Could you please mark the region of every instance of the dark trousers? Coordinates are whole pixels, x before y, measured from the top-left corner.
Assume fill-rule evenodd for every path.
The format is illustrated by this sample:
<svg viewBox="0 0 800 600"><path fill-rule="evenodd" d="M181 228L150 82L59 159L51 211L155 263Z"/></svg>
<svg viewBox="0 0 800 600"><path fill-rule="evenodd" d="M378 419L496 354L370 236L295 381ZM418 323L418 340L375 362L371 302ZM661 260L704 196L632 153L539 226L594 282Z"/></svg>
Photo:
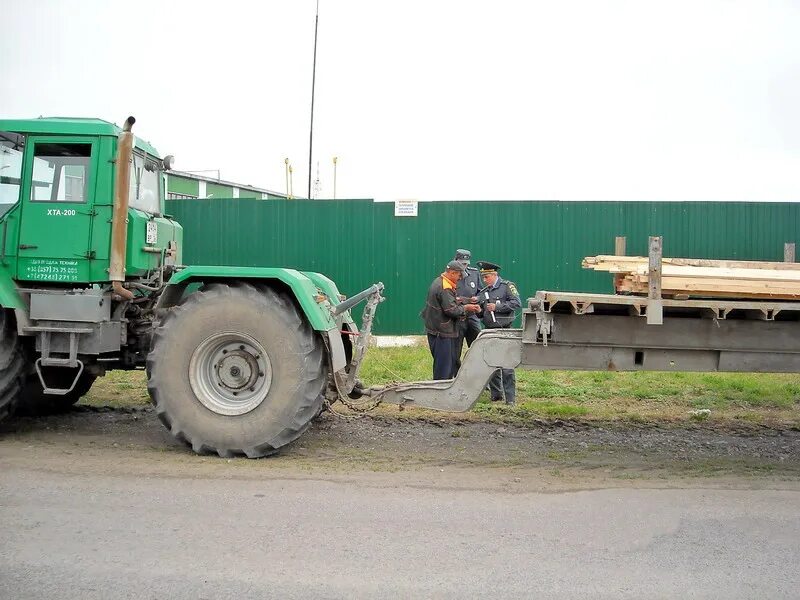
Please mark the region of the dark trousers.
<svg viewBox="0 0 800 600"><path fill-rule="evenodd" d="M459 336L455 339L454 358L454 369L452 375L454 379L461 365L461 353L465 339L469 348L481 331L479 323L472 319L466 319L459 323Z"/></svg>
<svg viewBox="0 0 800 600"><path fill-rule="evenodd" d="M494 372L489 381L489 386L492 400L505 400L506 404L515 404L515 371L512 369L499 369Z"/></svg>
<svg viewBox="0 0 800 600"><path fill-rule="evenodd" d="M454 342L455 338L449 337L444 337L428 334L427 336L429 348L433 358L433 379L438 380L451 379L454 362L454 350L455 346Z"/></svg>

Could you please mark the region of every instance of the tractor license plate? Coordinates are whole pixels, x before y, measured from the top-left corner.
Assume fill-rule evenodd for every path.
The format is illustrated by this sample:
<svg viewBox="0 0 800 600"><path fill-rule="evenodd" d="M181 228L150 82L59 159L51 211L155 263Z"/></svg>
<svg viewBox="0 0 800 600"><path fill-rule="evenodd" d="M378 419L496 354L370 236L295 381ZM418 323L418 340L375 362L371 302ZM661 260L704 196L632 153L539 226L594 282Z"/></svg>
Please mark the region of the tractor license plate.
<svg viewBox="0 0 800 600"><path fill-rule="evenodd" d="M156 222L152 221L148 221L146 225L146 244L157 244L157 226Z"/></svg>

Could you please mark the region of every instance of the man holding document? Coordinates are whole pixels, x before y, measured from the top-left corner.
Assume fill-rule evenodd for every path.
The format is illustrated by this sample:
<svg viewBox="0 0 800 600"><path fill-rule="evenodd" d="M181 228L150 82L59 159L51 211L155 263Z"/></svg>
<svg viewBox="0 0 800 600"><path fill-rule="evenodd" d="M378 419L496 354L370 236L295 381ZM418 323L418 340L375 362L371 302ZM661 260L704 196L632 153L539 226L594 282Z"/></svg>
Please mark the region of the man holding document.
<svg viewBox="0 0 800 600"><path fill-rule="evenodd" d="M481 276L485 287L479 291L478 298L482 311L479 315L482 319L485 328L511 328L517 312L521 307L521 301L515 283L500 278L498 273L500 266L494 263L486 261L478 261ZM492 401L504 400L507 405L515 405L515 375L513 369L498 369L492 376L489 383Z"/></svg>

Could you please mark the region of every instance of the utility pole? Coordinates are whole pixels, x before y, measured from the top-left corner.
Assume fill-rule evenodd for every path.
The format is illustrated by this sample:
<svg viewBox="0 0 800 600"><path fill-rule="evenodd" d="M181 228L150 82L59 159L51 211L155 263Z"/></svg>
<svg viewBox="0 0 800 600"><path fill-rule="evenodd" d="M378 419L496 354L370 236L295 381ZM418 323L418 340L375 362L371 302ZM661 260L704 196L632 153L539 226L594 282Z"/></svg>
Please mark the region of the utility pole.
<svg viewBox="0 0 800 600"><path fill-rule="evenodd" d="M337 171L337 165L338 157L334 156L333 159L333 198L335 201L336 197L336 193Z"/></svg>
<svg viewBox="0 0 800 600"><path fill-rule="evenodd" d="M308 167L308 198L311 199L312 159L313 133L314 102L315 88L316 54L317 54L317 36L318 26L319 0L317 0L316 7L314 46L312 78L311 111L310 128L309 154Z"/></svg>

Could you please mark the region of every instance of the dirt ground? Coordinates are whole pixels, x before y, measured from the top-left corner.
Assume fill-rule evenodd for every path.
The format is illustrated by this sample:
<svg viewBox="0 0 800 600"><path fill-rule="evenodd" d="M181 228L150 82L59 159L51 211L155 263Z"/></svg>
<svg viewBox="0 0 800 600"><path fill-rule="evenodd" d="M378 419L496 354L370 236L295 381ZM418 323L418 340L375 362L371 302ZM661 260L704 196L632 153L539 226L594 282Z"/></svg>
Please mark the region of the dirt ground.
<svg viewBox="0 0 800 600"><path fill-rule="evenodd" d="M690 426L621 424L559 420L532 421L526 427L412 413L388 411L352 419L324 413L304 436L276 456L255 460L196 455L170 437L149 406L79 406L67 413L44 417L18 416L0 425L0 529L0 597L153 598L241 598L510 597L660 597L793 598L798 585L795 565L800 557L797 516L800 493L800 429L739 426L699 423Z"/></svg>
<svg viewBox="0 0 800 600"><path fill-rule="evenodd" d="M800 489L800 427L774 428L746 425L733 428L700 424L683 426L542 420L525 427L476 422L382 414L347 418L323 412L305 435L276 456L261 460L221 459L215 456L198 456L169 436L150 407L97 407L78 405L65 414L46 416L18 416L0 424L0 464L70 472L129 472L178 477L205 476L258 477L268 472L274 475L335 478L358 472L371 474L378 482L408 478L439 485L523 488L530 491L613 486L768 486Z"/></svg>

